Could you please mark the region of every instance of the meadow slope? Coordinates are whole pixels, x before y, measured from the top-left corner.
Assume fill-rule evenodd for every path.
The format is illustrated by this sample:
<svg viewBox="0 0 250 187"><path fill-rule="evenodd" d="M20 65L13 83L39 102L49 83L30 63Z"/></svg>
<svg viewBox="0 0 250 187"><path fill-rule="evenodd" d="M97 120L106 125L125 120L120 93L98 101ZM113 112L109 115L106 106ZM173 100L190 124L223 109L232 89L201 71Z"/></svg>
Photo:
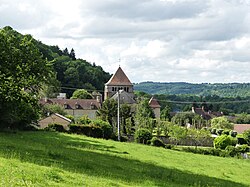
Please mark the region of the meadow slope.
<svg viewBox="0 0 250 187"><path fill-rule="evenodd" d="M232 158L225 158L201 155L170 150L132 143L122 143L109 140L96 139L83 136L52 132L37 132L0 133L0 186L223 186L242 187L250 186L250 179L249 175L250 161Z"/></svg>

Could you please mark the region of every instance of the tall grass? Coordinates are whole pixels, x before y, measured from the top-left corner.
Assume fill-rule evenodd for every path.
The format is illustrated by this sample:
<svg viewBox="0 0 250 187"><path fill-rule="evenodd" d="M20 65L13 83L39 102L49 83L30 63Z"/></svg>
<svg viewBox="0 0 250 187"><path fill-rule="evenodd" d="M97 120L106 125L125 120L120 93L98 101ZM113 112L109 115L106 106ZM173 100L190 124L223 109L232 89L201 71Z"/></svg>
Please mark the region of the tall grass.
<svg viewBox="0 0 250 187"><path fill-rule="evenodd" d="M0 133L0 186L233 186L250 186L249 170L250 164L249 160L243 160L231 158L224 158L186 153L131 143L123 143L112 141L99 139L95 139L83 136L52 132L19 132L17 133Z"/></svg>

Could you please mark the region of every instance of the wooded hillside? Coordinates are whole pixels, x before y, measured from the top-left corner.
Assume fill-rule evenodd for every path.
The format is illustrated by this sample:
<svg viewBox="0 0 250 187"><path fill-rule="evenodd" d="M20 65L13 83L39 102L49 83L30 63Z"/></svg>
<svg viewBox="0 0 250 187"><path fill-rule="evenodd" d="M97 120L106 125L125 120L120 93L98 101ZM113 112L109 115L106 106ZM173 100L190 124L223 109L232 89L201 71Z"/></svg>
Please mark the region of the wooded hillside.
<svg viewBox="0 0 250 187"><path fill-rule="evenodd" d="M141 82L143 83L135 84L135 90L142 91L151 94L171 94L180 95L178 94L195 95L201 96L216 95L222 97L243 97L250 96L250 83L218 83L212 84L208 83L198 84L194 84L183 82L162 83L158 82Z"/></svg>

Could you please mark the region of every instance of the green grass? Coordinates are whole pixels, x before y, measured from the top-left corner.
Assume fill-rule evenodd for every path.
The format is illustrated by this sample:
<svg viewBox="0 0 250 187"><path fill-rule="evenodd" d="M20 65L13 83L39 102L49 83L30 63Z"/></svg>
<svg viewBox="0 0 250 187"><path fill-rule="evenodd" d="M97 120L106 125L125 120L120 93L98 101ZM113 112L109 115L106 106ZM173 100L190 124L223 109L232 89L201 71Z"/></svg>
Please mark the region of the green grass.
<svg viewBox="0 0 250 187"><path fill-rule="evenodd" d="M250 179L249 175L250 161L232 158L225 158L193 154L131 143L123 143L99 139L95 139L83 136L49 132L20 132L16 133L0 133L0 186L86 186L187 186L222 186L231 187L250 186Z"/></svg>

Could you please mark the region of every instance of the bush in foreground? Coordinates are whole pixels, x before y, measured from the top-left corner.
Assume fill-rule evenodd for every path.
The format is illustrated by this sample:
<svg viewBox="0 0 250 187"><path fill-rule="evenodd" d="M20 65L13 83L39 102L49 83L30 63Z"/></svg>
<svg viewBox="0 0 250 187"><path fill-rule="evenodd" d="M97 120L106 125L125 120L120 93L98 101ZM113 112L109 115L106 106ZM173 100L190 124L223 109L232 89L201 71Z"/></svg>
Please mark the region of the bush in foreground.
<svg viewBox="0 0 250 187"><path fill-rule="evenodd" d="M216 148L225 149L227 146L232 145L236 145L236 140L230 136L226 135L222 135L217 137L214 139L214 147Z"/></svg>
<svg viewBox="0 0 250 187"><path fill-rule="evenodd" d="M150 141L152 146L163 147L165 147L165 145L162 140L156 137L153 137Z"/></svg>
<svg viewBox="0 0 250 187"><path fill-rule="evenodd" d="M134 137L136 142L140 143L147 144L148 141L152 139L152 135L150 131L149 130L144 128L139 128L141 129L138 129L135 133Z"/></svg>

